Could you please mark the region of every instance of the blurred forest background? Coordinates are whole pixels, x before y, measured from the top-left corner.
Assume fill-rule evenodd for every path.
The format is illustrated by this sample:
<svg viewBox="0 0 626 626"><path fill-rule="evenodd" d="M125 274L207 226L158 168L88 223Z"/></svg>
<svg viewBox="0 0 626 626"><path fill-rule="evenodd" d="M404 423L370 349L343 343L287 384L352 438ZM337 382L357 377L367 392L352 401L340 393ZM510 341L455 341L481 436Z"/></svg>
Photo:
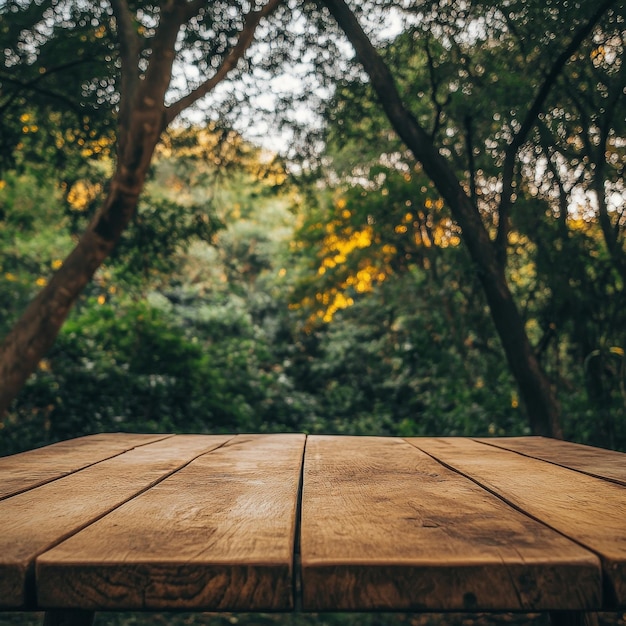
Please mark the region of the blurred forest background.
<svg viewBox="0 0 626 626"><path fill-rule="evenodd" d="M260 112L255 112L255 90L241 91L251 60L237 68L232 90L221 92L207 110L169 125L156 149L136 211L115 247L80 294L56 340L0 421L0 454L8 454L62 439L102 431L357 433L369 435L521 435L534 431L485 297L480 272L446 199L395 132L351 53L336 54L328 47L334 28L326 11L287 3L291 18L315 20L315 28L294 28L296 35L316 39L294 47L287 28L275 33L288 13L276 13L266 30L274 48L258 88L278 92L282 62L302 73L292 94L279 94ZM607 1L600 11L584 2L466 2L374 3L353 8L388 66L408 109L455 172L493 241L506 217L503 271L537 360L559 402L561 427L565 438L626 451L625 150L624 5ZM1 8L0 35L5 58L0 77L0 337L7 335L30 301L51 281L97 213L116 170L119 43L107 26L111 13L76 3L12 2ZM155 31L156 4L134 3L136 32ZM511 180L511 207L504 216L501 194L506 171ZM294 54L311 53L297 65L280 46ZM284 132L274 149L264 139Z"/></svg>

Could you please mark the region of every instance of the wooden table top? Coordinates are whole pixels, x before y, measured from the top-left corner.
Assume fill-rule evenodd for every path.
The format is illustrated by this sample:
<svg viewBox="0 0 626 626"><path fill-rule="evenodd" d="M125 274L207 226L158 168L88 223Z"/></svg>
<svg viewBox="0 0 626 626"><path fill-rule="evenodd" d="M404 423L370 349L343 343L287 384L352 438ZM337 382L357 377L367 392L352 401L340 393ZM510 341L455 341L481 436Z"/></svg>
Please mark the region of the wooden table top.
<svg viewBox="0 0 626 626"><path fill-rule="evenodd" d="M626 454L541 438L413 438L277 435L169 435L103 434L85 437L0 459L0 609L165 610L169 609L246 611L335 610L478 611L608 610L626 607Z"/></svg>

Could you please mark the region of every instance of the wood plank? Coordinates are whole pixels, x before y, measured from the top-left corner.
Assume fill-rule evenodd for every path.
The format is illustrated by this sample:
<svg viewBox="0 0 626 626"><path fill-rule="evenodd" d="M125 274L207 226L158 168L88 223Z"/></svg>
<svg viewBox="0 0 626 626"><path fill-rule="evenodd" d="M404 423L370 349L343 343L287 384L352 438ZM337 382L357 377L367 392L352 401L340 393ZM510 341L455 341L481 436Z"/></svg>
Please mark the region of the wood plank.
<svg viewBox="0 0 626 626"><path fill-rule="evenodd" d="M481 611L512 610L536 611L557 608L585 609L599 606L601 597L601 571L597 557L554 531L521 514L469 480L448 469L399 438L310 436L307 441L303 482L301 538L303 610L376 610Z"/></svg>
<svg viewBox="0 0 626 626"><path fill-rule="evenodd" d="M608 609L615 605L626 606L626 487L602 480L549 463L520 455L475 441L458 438L438 439L417 439L409 440L412 444L448 465L468 475L515 506L600 555L608 588L605 600Z"/></svg>
<svg viewBox="0 0 626 626"><path fill-rule="evenodd" d="M156 435L113 433L107 433L78 438L57 443L41 448L5 457L0 458L0 500L51 481L127 451L135 447L163 439L169 435Z"/></svg>
<svg viewBox="0 0 626 626"><path fill-rule="evenodd" d="M196 457L225 443L231 436L180 435L142 446L49 483L0 501L0 607L8 608L28 606L33 603L32 592L26 593L31 584L35 557L92 522Z"/></svg>
<svg viewBox="0 0 626 626"><path fill-rule="evenodd" d="M288 610L293 608L293 568L297 505L305 435L242 435L213 453L199 458L183 469L43 555L36 560L39 605L45 607L73 607L112 610L121 609L263 610Z"/></svg>
<svg viewBox="0 0 626 626"><path fill-rule="evenodd" d="M507 437L503 438L480 438L475 440L546 461L598 477L603 478L626 485L626 457L624 453L571 442L541 437Z"/></svg>

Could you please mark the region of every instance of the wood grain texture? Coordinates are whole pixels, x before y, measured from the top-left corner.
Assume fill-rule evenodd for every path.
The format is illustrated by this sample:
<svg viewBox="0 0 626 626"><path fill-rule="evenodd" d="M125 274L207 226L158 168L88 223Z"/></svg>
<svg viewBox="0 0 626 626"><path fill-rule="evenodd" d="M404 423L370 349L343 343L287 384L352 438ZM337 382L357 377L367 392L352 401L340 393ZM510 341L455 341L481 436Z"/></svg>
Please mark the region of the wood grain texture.
<svg viewBox="0 0 626 626"><path fill-rule="evenodd" d="M169 435L128 434L122 433L108 433L83 437L57 443L34 450L0 458L0 500L7 497L38 486L84 468L90 465L115 456L138 446L144 445L164 438Z"/></svg>
<svg viewBox="0 0 626 626"><path fill-rule="evenodd" d="M601 573L598 559L593 554L537 522L521 514L469 480L449 470L401 439L381 438L310 436L307 441L303 483L301 537L303 610L521 610L530 611L557 608L581 609L598 607L601 596Z"/></svg>
<svg viewBox="0 0 626 626"><path fill-rule="evenodd" d="M40 606L109 609L278 610L293 609L293 561L300 477L305 435L241 435L211 454L200 457L183 469L38 558L37 563L38 597Z"/></svg>
<svg viewBox="0 0 626 626"><path fill-rule="evenodd" d="M32 604L34 600L27 591L27 586L31 584L35 557L92 522L196 457L225 443L231 436L180 435L138 447L115 457L90 466L59 479L0 501L0 607L20 607Z"/></svg>
<svg viewBox="0 0 626 626"><path fill-rule="evenodd" d="M607 584L605 602L608 609L615 605L626 606L626 487L548 463L474 441L460 438L428 439L410 439L412 444L448 465L468 475L515 506L600 555Z"/></svg>
<svg viewBox="0 0 626 626"><path fill-rule="evenodd" d="M478 441L547 461L594 476L608 479L626 486L626 457L624 453L565 441L541 437L508 437L504 438L493 438L475 439Z"/></svg>

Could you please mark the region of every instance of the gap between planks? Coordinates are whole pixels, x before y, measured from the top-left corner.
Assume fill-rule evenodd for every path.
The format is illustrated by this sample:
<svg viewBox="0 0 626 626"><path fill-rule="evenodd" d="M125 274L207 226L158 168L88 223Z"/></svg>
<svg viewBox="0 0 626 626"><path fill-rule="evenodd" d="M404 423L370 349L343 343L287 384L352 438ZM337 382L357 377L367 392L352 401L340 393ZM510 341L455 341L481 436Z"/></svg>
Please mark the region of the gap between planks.
<svg viewBox="0 0 626 626"><path fill-rule="evenodd" d="M302 501L304 477L304 465L308 440L309 436L305 434L305 438L300 463L300 470L298 487L296 505L296 514L294 536L293 561L293 579L292 588L294 612L302 612L302 571L301 548Z"/></svg>

